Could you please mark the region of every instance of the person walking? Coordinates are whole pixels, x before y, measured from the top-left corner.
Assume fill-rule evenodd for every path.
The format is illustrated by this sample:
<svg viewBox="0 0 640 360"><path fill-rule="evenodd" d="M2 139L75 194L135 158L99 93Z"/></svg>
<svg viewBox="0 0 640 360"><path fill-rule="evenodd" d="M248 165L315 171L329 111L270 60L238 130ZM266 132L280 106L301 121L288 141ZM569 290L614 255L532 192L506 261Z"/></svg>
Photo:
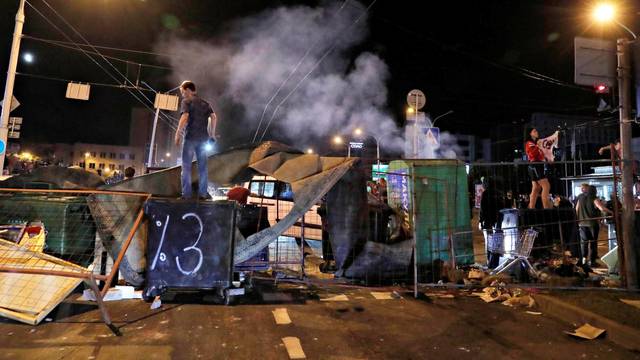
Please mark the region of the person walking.
<svg viewBox="0 0 640 360"><path fill-rule="evenodd" d="M597 242L599 231L599 218L602 212L609 214L612 213L597 196L597 190L595 186L589 184L587 193L579 196L575 207L578 221L581 250L581 254L577 265L582 265L586 272L591 271L591 267L596 265L596 261L598 257L597 246Z"/></svg>
<svg viewBox="0 0 640 360"><path fill-rule="evenodd" d="M191 164L195 153L198 169L199 178L198 185L198 198L202 200L212 199L207 190L208 184L207 153L205 145L210 138L217 139L216 130L217 118L209 103L199 97L196 92L196 85L191 81L184 81L180 86L180 91L183 98L180 107L180 118L175 137L176 146L182 144L182 172L181 176L182 194L181 199L189 199L192 197L191 174Z"/></svg>
<svg viewBox="0 0 640 360"><path fill-rule="evenodd" d="M543 208L548 209L552 208L552 202L550 196L550 184L547 177L547 166L542 149L538 146L539 134L536 128L532 128L527 130L527 139L525 143L525 152L527 155L528 161L536 164L529 164L528 171L532 184L532 188L529 200L528 209L535 209L538 197L542 197Z"/></svg>

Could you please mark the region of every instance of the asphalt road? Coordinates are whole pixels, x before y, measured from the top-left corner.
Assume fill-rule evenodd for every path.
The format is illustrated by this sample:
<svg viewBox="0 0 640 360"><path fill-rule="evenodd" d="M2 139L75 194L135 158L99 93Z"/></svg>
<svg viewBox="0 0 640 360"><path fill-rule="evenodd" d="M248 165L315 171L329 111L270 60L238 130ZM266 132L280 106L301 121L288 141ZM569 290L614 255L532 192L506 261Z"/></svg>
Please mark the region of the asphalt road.
<svg viewBox="0 0 640 360"><path fill-rule="evenodd" d="M480 299L459 294L453 299L429 298L416 299L398 289L363 288L346 286L317 289L294 284L282 284L277 288L267 285L235 306L217 305L198 295L178 295L171 301L164 301L160 309L150 310L148 304L138 300L111 302L107 305L114 321L121 329L123 337L115 337L101 321L96 306L68 300L38 326L30 326L7 320L0 321L0 359L289 359L282 337L297 337L307 358L316 359L637 359L640 354L627 351L603 338L587 341L572 338L562 332L571 327L543 315L529 315L522 309L513 309L498 303L486 304ZM284 307L291 321L289 325L277 325L272 311ZM375 299L371 291L394 291L403 297L384 300ZM321 301L336 295L346 295L348 301Z"/></svg>

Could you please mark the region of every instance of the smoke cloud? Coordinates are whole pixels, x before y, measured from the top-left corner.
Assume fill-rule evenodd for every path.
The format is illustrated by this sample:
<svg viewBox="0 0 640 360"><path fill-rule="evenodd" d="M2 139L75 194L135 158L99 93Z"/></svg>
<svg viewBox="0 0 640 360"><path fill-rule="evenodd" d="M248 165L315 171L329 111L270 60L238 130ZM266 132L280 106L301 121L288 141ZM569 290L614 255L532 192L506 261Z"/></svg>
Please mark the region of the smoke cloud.
<svg viewBox="0 0 640 360"><path fill-rule="evenodd" d="M398 128L386 109L388 68L380 57L370 52L354 53L356 47L362 44L368 34L366 9L357 1L325 3L317 7L299 6L270 9L253 16L235 21L227 27L229 31L214 38L203 40L186 39L173 35L163 36L156 46L157 51L178 54L169 61L174 70L169 79L176 84L185 79L192 79L198 86L198 91L203 98L213 101L220 119L224 137L231 138L237 143L251 142L261 118L262 124L257 140L261 137L267 123L272 122L263 140L277 138L299 147L327 144L331 135L338 133L348 135L357 127L363 128L366 133L377 137L381 147L393 150L402 150L403 141ZM287 81L264 112L265 106L288 76Z"/></svg>

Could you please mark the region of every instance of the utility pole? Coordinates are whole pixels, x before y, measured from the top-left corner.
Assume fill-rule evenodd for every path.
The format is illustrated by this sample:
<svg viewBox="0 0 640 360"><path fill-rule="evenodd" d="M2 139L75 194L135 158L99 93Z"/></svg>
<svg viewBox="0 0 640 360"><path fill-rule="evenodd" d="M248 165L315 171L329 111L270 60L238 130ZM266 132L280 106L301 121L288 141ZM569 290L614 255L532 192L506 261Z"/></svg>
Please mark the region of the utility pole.
<svg viewBox="0 0 640 360"><path fill-rule="evenodd" d="M617 40L617 67L619 99L620 135L622 154L621 158L622 164L622 188L623 192L622 211L622 244L626 286L630 289L638 289L639 285L638 278L638 262L635 233L634 229L635 217L635 204L633 192L633 165L634 161L631 145L632 132L630 114L631 107L630 96L630 75L631 71L630 62L630 41L622 38Z"/></svg>
<svg viewBox="0 0 640 360"><path fill-rule="evenodd" d="M22 31L25 18L24 12L25 0L20 0L18 10L15 19L15 25L10 56L3 101L2 106L2 111L0 119L0 140L4 143L5 147L4 151L0 154L0 175L2 174L7 150L8 130L8 123L11 110L11 105L13 97L13 91L18 58L19 57L20 43L22 35Z"/></svg>

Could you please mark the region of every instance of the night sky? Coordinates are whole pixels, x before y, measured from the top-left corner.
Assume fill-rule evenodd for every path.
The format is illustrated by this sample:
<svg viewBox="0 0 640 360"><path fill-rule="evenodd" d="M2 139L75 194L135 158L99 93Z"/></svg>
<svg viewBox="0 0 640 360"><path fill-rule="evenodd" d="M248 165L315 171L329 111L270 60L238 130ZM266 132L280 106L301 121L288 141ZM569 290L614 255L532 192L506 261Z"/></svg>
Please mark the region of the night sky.
<svg viewBox="0 0 640 360"><path fill-rule="evenodd" d="M427 110L433 117L454 109L454 113L439 121L442 130L488 136L497 124L519 124L533 112L554 112L566 114L595 115L598 98L592 90L573 86L573 37L584 36L613 38L624 35L618 28L604 29L592 24L586 16L592 3L588 1L511 1L507 0L426 2L378 0L371 9L368 20L371 34L356 51L370 51L382 57L390 68L388 104L398 123L402 125L407 92L414 88L422 89L427 95ZM245 0L229 1L101 0L47 0L93 44L146 51L150 51L159 36L173 32L193 38L203 39L225 30L233 20L276 6L300 4L315 6L319 2ZM139 105L127 91L115 88L92 86L90 102L65 99L66 82L62 82L18 76L14 93L23 105L11 115L24 117L23 142L85 142L127 144L131 107ZM114 83L103 71L78 51L53 46L30 39L23 39L21 49L33 53L36 59L33 64L19 63L18 72L79 81ZM3 87L18 0L0 1L0 64ZM59 40L67 40L27 5L24 35ZM167 83L168 70L144 67L140 78L156 88L165 89L177 85ZM104 54L128 59L132 61L167 66L163 57L104 50ZM638 3L621 1L625 16L620 21L632 27L639 22ZM527 69L565 82L566 87L535 80L522 75ZM32 4L67 32L71 33L40 0L32 0ZM136 81L137 67L114 62L132 81ZM371 0L362 2L367 7Z"/></svg>

